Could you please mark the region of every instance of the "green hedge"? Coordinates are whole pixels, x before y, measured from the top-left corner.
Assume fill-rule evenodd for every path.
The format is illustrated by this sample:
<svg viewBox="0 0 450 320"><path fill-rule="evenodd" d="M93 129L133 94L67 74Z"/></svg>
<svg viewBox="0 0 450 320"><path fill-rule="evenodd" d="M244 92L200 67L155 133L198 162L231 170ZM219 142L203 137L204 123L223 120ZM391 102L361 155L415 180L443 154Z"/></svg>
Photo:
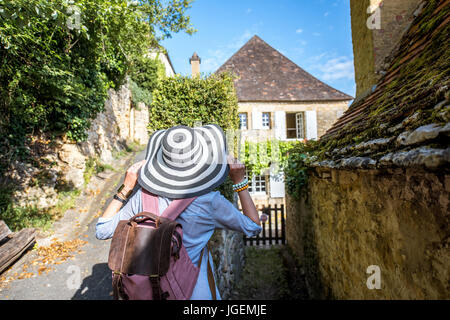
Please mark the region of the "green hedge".
<svg viewBox="0 0 450 320"><path fill-rule="evenodd" d="M196 77L177 76L164 79L159 83L153 93L153 100L149 114L149 123L148 128L150 134L159 129L166 129L178 125L184 125L193 127L200 121L203 125L210 124L217 124L225 131L238 128L238 105L232 77L228 73L223 73L218 75L212 75L206 78ZM219 189L227 198L231 199L233 194L230 181L227 178L227 182Z"/></svg>
<svg viewBox="0 0 450 320"><path fill-rule="evenodd" d="M178 125L194 126L196 122L202 122L202 124L208 124L212 123L220 125L224 130L231 129L236 129L238 125L238 110L237 99L234 88L232 77L226 73L218 75L212 75L206 78L195 77L193 78L180 75L162 80L157 86L153 94L153 101L150 109L148 129L150 133L160 129L166 129Z"/></svg>

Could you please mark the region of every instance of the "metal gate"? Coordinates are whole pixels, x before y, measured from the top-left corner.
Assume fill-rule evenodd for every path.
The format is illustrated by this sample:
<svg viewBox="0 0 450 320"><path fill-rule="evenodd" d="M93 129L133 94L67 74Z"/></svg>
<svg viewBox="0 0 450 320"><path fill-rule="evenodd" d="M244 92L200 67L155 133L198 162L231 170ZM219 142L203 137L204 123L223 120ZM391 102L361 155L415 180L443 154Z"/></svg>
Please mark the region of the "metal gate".
<svg viewBox="0 0 450 320"><path fill-rule="evenodd" d="M261 215L261 220L262 232L258 235L254 237L248 237L244 235L244 245L263 245L282 244L286 244L285 235L285 221L284 206L282 203L279 207L276 203L273 208L272 206L266 206L259 210L262 214Z"/></svg>

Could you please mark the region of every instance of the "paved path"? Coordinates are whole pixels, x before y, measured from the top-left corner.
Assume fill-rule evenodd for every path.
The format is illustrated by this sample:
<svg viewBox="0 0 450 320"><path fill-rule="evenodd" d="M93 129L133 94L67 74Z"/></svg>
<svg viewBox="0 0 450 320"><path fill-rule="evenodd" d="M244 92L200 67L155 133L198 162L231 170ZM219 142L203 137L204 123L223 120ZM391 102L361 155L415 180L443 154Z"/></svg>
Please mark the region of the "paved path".
<svg viewBox="0 0 450 320"><path fill-rule="evenodd" d="M78 238L88 242L81 247L82 253L76 254L74 258L68 260L58 265L52 265L53 270L46 274L37 275L37 267L29 267L28 272L34 272L36 276L26 279L20 279L9 282L0 291L0 300L38 300L71 300L97 299L95 300L111 299L111 273L107 265L110 240L104 241L95 239L96 214L107 206L114 191L122 182L125 170L131 164L145 158L145 152L141 152L134 156L123 159L117 163L116 170L103 173L98 177L94 177L89 184L87 189L97 188L98 194L94 195L85 192L80 196L74 209L68 211L55 225L55 231L52 237L38 239L38 245L45 245L50 243L51 238L56 237L60 240L69 240ZM34 250L29 252L23 257L8 271L1 275L7 278L16 272L21 273L24 265L29 265L38 254ZM79 208L85 208L86 212L81 214ZM76 284L81 284L78 289Z"/></svg>

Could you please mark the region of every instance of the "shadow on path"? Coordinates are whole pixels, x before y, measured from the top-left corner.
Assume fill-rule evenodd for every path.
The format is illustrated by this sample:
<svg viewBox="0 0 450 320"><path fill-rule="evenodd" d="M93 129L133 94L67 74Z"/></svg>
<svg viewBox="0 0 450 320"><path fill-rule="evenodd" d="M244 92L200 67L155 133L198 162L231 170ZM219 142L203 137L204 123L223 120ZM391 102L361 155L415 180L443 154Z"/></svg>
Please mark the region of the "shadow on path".
<svg viewBox="0 0 450 320"><path fill-rule="evenodd" d="M83 280L81 285L74 295L70 300L111 300L114 298L109 294L112 293L112 278L111 271L108 267L107 263L102 263L98 264L95 264L92 269L92 274L84 279Z"/></svg>

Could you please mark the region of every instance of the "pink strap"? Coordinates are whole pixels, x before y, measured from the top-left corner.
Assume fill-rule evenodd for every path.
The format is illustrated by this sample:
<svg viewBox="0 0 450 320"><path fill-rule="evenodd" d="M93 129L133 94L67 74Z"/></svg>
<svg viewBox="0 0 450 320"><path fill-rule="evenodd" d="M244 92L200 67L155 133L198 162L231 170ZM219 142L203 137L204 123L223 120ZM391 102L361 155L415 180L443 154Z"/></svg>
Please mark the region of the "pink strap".
<svg viewBox="0 0 450 320"><path fill-rule="evenodd" d="M144 189L142 189L142 195L143 211L153 213L159 216L167 218L171 220L175 220L197 197L181 199L176 199L172 201L162 214L159 214L158 197Z"/></svg>

